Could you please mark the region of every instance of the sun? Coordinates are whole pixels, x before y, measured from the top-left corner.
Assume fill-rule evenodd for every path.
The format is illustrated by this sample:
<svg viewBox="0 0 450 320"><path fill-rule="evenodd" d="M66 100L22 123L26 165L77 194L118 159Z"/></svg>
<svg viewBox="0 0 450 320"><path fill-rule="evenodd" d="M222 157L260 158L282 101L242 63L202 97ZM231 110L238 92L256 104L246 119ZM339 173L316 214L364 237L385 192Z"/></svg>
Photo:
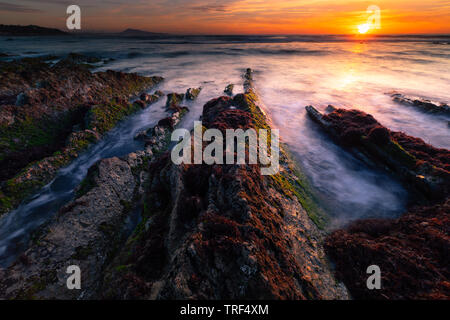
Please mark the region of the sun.
<svg viewBox="0 0 450 320"><path fill-rule="evenodd" d="M370 25L366 23L367 24L362 24L357 27L360 34L364 34L368 32L370 28Z"/></svg>

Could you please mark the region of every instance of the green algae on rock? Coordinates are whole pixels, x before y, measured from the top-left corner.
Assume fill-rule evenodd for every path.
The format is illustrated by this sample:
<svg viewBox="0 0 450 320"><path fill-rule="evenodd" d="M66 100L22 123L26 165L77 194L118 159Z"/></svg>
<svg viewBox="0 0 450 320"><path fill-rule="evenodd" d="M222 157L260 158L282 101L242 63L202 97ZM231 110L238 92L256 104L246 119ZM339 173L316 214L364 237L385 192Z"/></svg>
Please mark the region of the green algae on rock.
<svg viewBox="0 0 450 320"><path fill-rule="evenodd" d="M135 152L121 158L102 159L90 168L87 175L78 188L75 199L62 207L54 218L44 227L37 232L31 247L9 268L0 271L0 299L99 299L102 295L101 289L105 269L119 251L129 235L129 219L140 207L148 179L147 169L150 162L168 147L167 138L184 115L175 111L170 117L173 121L173 127L156 125L151 131L159 134L152 135L152 142L148 141L145 150ZM66 267L73 264L78 265L83 271L82 275L83 291L66 289ZM117 272L126 272L127 268L118 266Z"/></svg>
<svg viewBox="0 0 450 320"><path fill-rule="evenodd" d="M154 86L163 80L161 77L143 77L138 75L111 71L93 73L76 61L92 61L92 59L75 56L69 64L58 63L54 65L48 64L49 57L28 58L7 62L0 62L0 163L2 170L0 178L2 182L0 194L0 214L7 212L16 206L25 198L50 181L55 175L58 169L68 164L92 143L98 141L102 135L116 125L118 121L140 109L137 105L128 103L128 99ZM27 99L17 98L25 95ZM17 99L22 102L17 104Z"/></svg>
<svg viewBox="0 0 450 320"><path fill-rule="evenodd" d="M282 157L280 174L276 178L262 176L259 165L174 165L170 159L170 154L164 153L148 165L148 181L145 192L143 220L106 271L103 289L103 298L114 299L348 299L346 288L334 279L322 247L323 234L311 219L299 199L306 196L295 190L296 177L286 152ZM214 128L222 131L228 129L270 128L268 120L257 103L258 99L252 84L248 82L245 93L235 98L221 97L211 100L203 108L202 121L205 129ZM283 186L273 181L283 180ZM290 191L284 183L292 186Z"/></svg>
<svg viewBox="0 0 450 320"><path fill-rule="evenodd" d="M197 88L190 88L186 90L185 96L187 100L196 100L199 95L202 89L201 87Z"/></svg>

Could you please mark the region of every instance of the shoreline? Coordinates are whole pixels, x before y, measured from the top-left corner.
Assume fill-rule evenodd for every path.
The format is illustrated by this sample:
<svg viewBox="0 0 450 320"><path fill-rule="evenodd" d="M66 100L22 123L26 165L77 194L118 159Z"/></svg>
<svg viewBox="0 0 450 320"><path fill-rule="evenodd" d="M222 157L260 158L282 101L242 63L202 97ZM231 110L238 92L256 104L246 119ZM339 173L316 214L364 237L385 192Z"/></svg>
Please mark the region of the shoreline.
<svg viewBox="0 0 450 320"><path fill-rule="evenodd" d="M294 161L286 145L280 144L281 171L277 175L264 177L256 165L173 165L168 152L170 134L189 110L182 102L196 99L202 88L189 88L186 94L167 93L166 110L171 114L135 137L145 142L145 149L120 158L102 159L89 169L88 175L80 185L75 198L60 209L57 215L36 234L30 247L12 266L0 270L0 297L15 299L259 299L365 299L446 298L448 271L445 266L445 251L448 247L449 150L435 148L421 140L382 126L373 117L358 110L330 109L329 114L322 114L312 107L307 107L308 113L339 145L360 153L378 168L389 167L388 172L413 185L421 206L410 208L398 219L360 220L332 233L323 230L327 220L307 180ZM159 100L164 94L143 95L131 105L127 98L156 85L162 78L148 78L117 72L94 73L103 80L132 78L131 90L119 86L108 88L103 103L90 103L81 120L73 124L66 152L71 161L88 146L85 135L92 134L97 142L124 117ZM251 68L243 75L244 93L219 97L208 102L203 106L202 119L205 128L234 129L262 128L271 130L271 121L261 108L261 102L255 90ZM50 162L65 153L41 160L12 179L24 176L24 183L36 180L30 192L55 175L61 166ZM367 293L364 287L365 272L364 264L373 264L373 260L381 261L387 283L408 282L409 287L387 286L384 290ZM41 104L44 100L36 92L46 92L48 85L14 95L16 103L0 110L5 113ZM68 291L65 286L65 264L81 265L84 272L82 281L88 285L81 293ZM87 58L77 57L68 68L84 76L81 87L94 75L86 68ZM44 62L38 59L27 61L37 70L47 70ZM421 268L422 254L432 267L430 272ZM13 188L9 190L13 204L24 196L13 196ZM128 223L137 213L140 222L136 225ZM420 274L419 280L409 277L407 273ZM113 98L119 87L122 98ZM3 189L2 205L9 189ZM3 101L11 102L8 96L2 94ZM333 268L329 257L337 264Z"/></svg>

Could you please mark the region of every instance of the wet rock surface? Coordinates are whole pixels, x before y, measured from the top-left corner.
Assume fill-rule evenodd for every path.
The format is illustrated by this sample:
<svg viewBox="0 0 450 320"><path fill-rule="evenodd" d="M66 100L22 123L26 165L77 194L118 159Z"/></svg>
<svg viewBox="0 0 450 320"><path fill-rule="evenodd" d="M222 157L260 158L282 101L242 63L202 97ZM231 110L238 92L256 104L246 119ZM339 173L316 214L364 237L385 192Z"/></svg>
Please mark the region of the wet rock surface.
<svg viewBox="0 0 450 320"><path fill-rule="evenodd" d="M310 217L303 204L308 196L295 188L301 189L294 167L287 154L283 152L281 163L282 173L273 177L262 176L258 165L173 165L167 152L148 165L149 178L144 203L143 221L107 270L103 284L103 298L112 299L309 299L348 299L347 290L333 278L321 244L323 234ZM258 99L251 86L247 86L247 94L238 95L234 99L221 97L208 102L204 107L202 118L204 128L216 128L222 131L232 128L270 128L262 111L257 104Z"/></svg>
<svg viewBox="0 0 450 320"><path fill-rule="evenodd" d="M420 204L410 208L402 217L394 220L371 219L356 221L344 229L327 234L324 229L327 219L301 170L293 161L286 146L280 145L280 172L271 176L263 176L259 165L216 165L173 164L169 150L171 134L188 110L182 103L196 98L201 91L191 88L184 94L168 93L166 106L169 116L160 120L156 126L140 132L135 138L145 142L145 149L120 158L103 159L90 168L87 176L77 189L75 199L60 209L56 216L33 236L28 248L10 267L0 270L0 298L7 299L386 299L446 299L450 298L449 271L449 151L435 148L421 140L384 127L371 116L360 111L339 109L329 106L325 116L309 105L306 112L334 139L372 165L386 168L413 188ZM60 62L52 66L43 58L0 64L0 70L9 80L0 80L1 149L0 160L25 158L28 166L11 169L15 176L11 179L6 173L0 194L0 203L7 209L32 189L39 187L92 142L96 142L123 117L149 105L165 95L160 91L150 94L141 92L162 80L117 72L91 73L85 64L96 61L74 55L66 68ZM204 105L202 116L203 129L216 129L225 134L227 129L271 129L270 119L265 114L255 90L252 70L248 68L243 77L244 93L215 98ZM38 129L50 126L49 135L58 133L62 138L60 142L23 144L36 136L35 123L43 123ZM380 266L382 273L382 290L366 290L367 268L370 264ZM66 268L77 264L82 270L82 290L68 290ZM70 120L61 127L51 128L52 123L60 123L65 116ZM139 99L129 104L129 97L140 93ZM33 125L30 131L24 129L23 124ZM64 76L56 78L55 69Z"/></svg>
<svg viewBox="0 0 450 320"><path fill-rule="evenodd" d="M190 88L186 90L185 96L187 100L196 100L199 95L202 89L201 87L197 88Z"/></svg>
<svg viewBox="0 0 450 320"><path fill-rule="evenodd" d="M444 113L450 116L450 106L445 103L434 102L430 100L418 97L414 97L405 95L397 92L391 92L389 94L395 102L405 105L409 106L413 106L418 108L424 111L432 113Z"/></svg>
<svg viewBox="0 0 450 320"><path fill-rule="evenodd" d="M361 153L361 157L369 162L370 164L389 168L395 174L427 199L436 200L441 199L449 193L450 187L450 151L436 148L426 143L421 139L409 136L401 132L394 132L383 126L370 115L358 110L351 110L337 109L327 115L323 115L311 106L306 106L307 114L330 134L331 138L344 146L349 148L357 153Z"/></svg>
<svg viewBox="0 0 450 320"><path fill-rule="evenodd" d="M307 106L307 111L310 117L324 128L338 143L364 154L373 164L383 167L387 166L407 183L413 185L421 196L415 198L416 202L427 203L411 207L402 217L394 220L380 219L371 219L356 221L346 228L332 233L326 240L326 250L336 265L336 276L345 283L354 298L361 299L450 299L449 267L450 239L449 218L450 154L448 150L435 148L422 140L399 132L394 132L382 126L373 117L358 110L333 109L329 114L323 115L311 106ZM366 282L368 278L367 267L372 265L378 265L381 270L381 290L368 290Z"/></svg>
<svg viewBox="0 0 450 320"><path fill-rule="evenodd" d="M118 121L157 100L157 95L144 103L129 104L129 98L156 85L164 79L160 77L143 77L138 75L112 71L92 73L84 62L95 62L96 58L73 54L53 65L49 61L55 57L26 58L9 62L0 62L0 164L2 168L0 176L1 185L0 196L0 215L12 209L22 200L52 179L59 168L66 165L93 142L97 141L105 133L116 125Z"/></svg>
<svg viewBox="0 0 450 320"><path fill-rule="evenodd" d="M69 35L69 34L58 29L51 28L47 28L34 25L23 26L19 25L6 25L0 24L0 35L5 36L36 36L49 35L54 36Z"/></svg>
<svg viewBox="0 0 450 320"><path fill-rule="evenodd" d="M156 125L152 130L159 133L152 135L152 142L147 143L145 150L132 153L125 157L101 160L89 169L88 175L78 188L76 199L65 205L51 221L36 234L28 250L10 267L0 271L0 297L7 299L91 299L100 297L104 270L119 250L129 235L130 221L139 209L148 175L145 170L153 157L168 148L168 137L174 128ZM68 290L66 286L67 275L66 270L70 265L78 265L82 271L82 290ZM174 126L179 122L181 115L176 113L170 116Z"/></svg>
<svg viewBox="0 0 450 320"><path fill-rule="evenodd" d="M175 110L179 107L181 103L184 99L185 98L185 94L173 93L169 93L168 95L167 93L166 108L166 109L171 110Z"/></svg>
<svg viewBox="0 0 450 320"><path fill-rule="evenodd" d="M445 201L432 206L413 207L400 218L393 220L364 220L355 222L345 229L334 232L327 238L326 245L327 252L336 264L337 277L345 282L353 297L357 299L431 299L448 300L450 296L450 272L449 268L450 242L450 202L448 196ZM380 267L381 273L381 290L368 290L366 282L369 275L365 272L369 265L376 265Z"/></svg>
<svg viewBox="0 0 450 320"><path fill-rule="evenodd" d="M224 91L224 93L225 93L230 96L234 95L233 94L234 84L230 84L228 85L227 85Z"/></svg>

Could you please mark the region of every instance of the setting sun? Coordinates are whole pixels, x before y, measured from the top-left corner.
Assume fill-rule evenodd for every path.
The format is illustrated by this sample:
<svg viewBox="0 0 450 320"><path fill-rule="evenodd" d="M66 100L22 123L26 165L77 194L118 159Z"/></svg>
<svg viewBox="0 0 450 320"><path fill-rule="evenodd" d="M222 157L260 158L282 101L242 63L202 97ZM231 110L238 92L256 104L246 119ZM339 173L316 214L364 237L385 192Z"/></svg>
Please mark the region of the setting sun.
<svg viewBox="0 0 450 320"><path fill-rule="evenodd" d="M364 24L358 25L358 29L359 33L364 34L368 32L370 28L370 25L366 23L367 24Z"/></svg>

